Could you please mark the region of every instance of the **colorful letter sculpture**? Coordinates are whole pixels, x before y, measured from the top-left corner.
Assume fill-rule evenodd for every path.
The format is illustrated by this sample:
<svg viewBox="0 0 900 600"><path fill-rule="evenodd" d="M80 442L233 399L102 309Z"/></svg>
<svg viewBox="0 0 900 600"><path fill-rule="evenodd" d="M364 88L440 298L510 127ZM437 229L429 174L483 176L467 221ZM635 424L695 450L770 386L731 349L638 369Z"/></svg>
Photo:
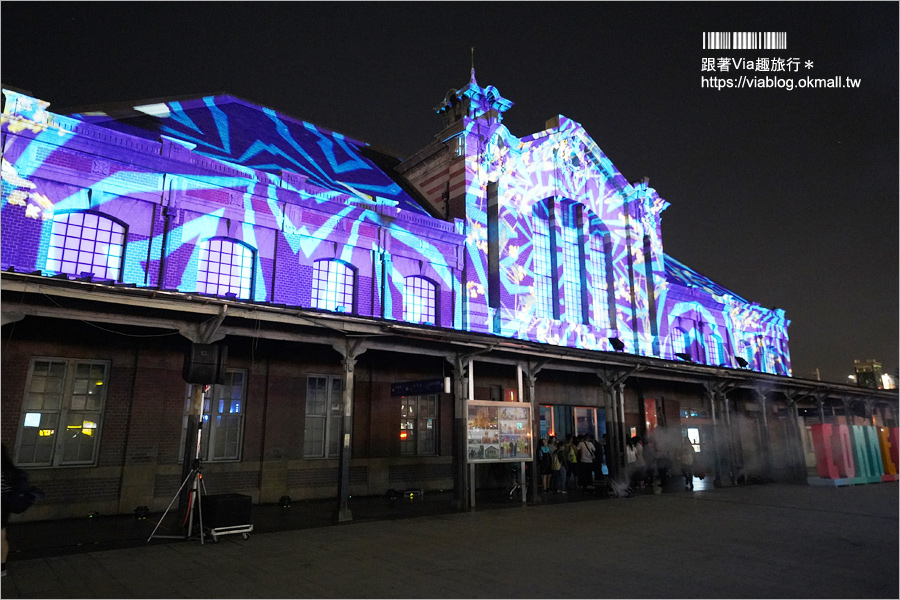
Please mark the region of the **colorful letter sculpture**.
<svg viewBox="0 0 900 600"><path fill-rule="evenodd" d="M897 463L897 450L898 428L891 428L853 425L814 424L811 428L816 460L817 473L822 480L828 480L835 485L849 485L898 480ZM811 478L809 483L822 483Z"/></svg>

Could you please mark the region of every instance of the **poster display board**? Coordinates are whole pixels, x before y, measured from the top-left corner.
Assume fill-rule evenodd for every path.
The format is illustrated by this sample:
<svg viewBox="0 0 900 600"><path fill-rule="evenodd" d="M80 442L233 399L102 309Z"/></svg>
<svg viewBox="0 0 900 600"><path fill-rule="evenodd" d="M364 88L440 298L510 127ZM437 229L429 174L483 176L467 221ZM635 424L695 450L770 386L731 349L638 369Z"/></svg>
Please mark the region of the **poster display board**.
<svg viewBox="0 0 900 600"><path fill-rule="evenodd" d="M467 404L467 452L468 462L520 462L532 460L532 409L530 405L523 403L469 400Z"/></svg>

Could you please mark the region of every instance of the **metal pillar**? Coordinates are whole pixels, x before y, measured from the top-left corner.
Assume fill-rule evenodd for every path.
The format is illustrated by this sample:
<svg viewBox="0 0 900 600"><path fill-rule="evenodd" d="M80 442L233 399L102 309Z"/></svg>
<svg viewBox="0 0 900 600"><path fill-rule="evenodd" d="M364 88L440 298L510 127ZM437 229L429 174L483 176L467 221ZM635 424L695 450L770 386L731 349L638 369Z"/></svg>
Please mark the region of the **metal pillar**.
<svg viewBox="0 0 900 600"><path fill-rule="evenodd" d="M727 394L724 390L719 393L721 400L725 424L727 431L728 455L728 474L731 485L733 486L737 484L735 470L737 446L734 437L735 433L731 417L732 412Z"/></svg>
<svg viewBox="0 0 900 600"><path fill-rule="evenodd" d="M468 388L466 379L470 362L465 361L460 357L455 357L452 370L454 385L454 434L456 442L456 470L455 500L456 508L463 511L471 509L468 499L468 451L467 428L466 401L468 397Z"/></svg>
<svg viewBox="0 0 900 600"><path fill-rule="evenodd" d="M852 400L845 398L841 398L844 409L844 414L845 422L848 426L852 426L854 423L852 412Z"/></svg>
<svg viewBox="0 0 900 600"><path fill-rule="evenodd" d="M358 357L366 350L362 345L362 341L350 342L348 338L343 345L336 344L332 346L343 356L342 364L344 368L344 383L342 395L342 436L340 442L339 477L338 484L338 506L333 515L335 522L346 522L352 520L352 513L349 507L350 489L349 474L351 455L352 416L353 402L354 368Z"/></svg>
<svg viewBox="0 0 900 600"><path fill-rule="evenodd" d="M788 447L792 448L792 470L798 480L804 480L806 475L805 455L801 428L799 420L799 397L785 391L785 399L790 415L790 419L792 434L792 440Z"/></svg>
<svg viewBox="0 0 900 600"><path fill-rule="evenodd" d="M616 371L601 369L595 372L601 381L605 394L609 400L607 414L607 432L611 454L608 458L608 466L611 477L618 478L624 473L625 466L624 459L626 437L624 427L624 405L625 399L624 395L625 381L636 372L643 370L640 365L626 371Z"/></svg>
<svg viewBox="0 0 900 600"><path fill-rule="evenodd" d="M768 416L768 405L765 391L756 390L756 393L760 408L760 412L762 416L760 424L761 447L764 471L763 475L768 482L773 480L774 465L772 461L771 442L771 436L769 435Z"/></svg>
<svg viewBox="0 0 900 600"><path fill-rule="evenodd" d="M617 478L624 474L625 468L625 444L627 436L625 432L624 411L625 396L624 392L625 386L622 381L614 388L617 401L618 413L615 425L617 442L614 449L613 456L615 471L613 475Z"/></svg>
<svg viewBox="0 0 900 600"><path fill-rule="evenodd" d="M719 458L720 447L719 446L719 438L718 423L716 411L716 394L711 385L707 384L704 388L706 393L705 395L709 402L713 433L713 479L714 487L721 487L720 463Z"/></svg>

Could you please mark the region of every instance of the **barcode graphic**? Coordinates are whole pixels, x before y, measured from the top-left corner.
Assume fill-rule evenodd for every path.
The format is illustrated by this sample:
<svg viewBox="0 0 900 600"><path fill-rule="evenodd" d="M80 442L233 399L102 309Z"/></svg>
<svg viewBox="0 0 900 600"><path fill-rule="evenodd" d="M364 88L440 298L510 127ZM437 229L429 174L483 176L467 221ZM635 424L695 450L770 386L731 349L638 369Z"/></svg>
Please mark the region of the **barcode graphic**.
<svg viewBox="0 0 900 600"><path fill-rule="evenodd" d="M787 49L786 38L786 32L703 32L703 49L732 50L783 49Z"/></svg>

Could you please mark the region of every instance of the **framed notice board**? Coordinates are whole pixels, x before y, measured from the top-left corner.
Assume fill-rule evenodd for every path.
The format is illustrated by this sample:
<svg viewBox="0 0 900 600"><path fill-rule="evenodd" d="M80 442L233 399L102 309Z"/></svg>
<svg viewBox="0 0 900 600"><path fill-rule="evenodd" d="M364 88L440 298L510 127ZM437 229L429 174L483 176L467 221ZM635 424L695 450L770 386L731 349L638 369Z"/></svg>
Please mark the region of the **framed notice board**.
<svg viewBox="0 0 900 600"><path fill-rule="evenodd" d="M532 432L533 418L531 405L523 403L470 400L466 402L467 420L467 454L468 462L520 462L532 460L533 455Z"/></svg>

